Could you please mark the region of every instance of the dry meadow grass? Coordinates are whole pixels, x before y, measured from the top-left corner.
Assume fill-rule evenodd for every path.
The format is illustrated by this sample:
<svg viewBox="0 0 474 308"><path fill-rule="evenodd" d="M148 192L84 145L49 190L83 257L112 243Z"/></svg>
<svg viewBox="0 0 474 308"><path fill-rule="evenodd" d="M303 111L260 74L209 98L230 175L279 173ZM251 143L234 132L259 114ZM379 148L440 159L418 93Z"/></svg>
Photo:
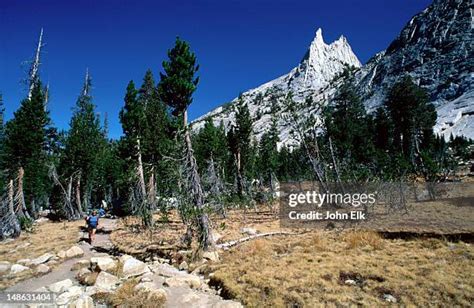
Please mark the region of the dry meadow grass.
<svg viewBox="0 0 474 308"><path fill-rule="evenodd" d="M474 300L474 249L470 243L443 241L443 234L473 234L472 206L453 206L438 202L423 202L414 211L418 219L411 220L411 216L395 213L385 219L394 223L390 227L381 220L371 226L380 232L364 230L362 225L357 225L352 229L344 230L338 229L324 230L326 223L319 229L281 229L277 212L262 208L256 212L251 209L246 211L238 210L229 211L227 219L212 214L213 231L223 236L218 243L239 239L245 236L241 232L242 227L256 228L260 233L271 231L297 231L297 235L277 236L252 240L221 253L221 262L211 264L205 271L211 278L211 283L221 289L224 297L235 298L250 307L286 307L351 306L360 305L374 307L390 305L384 297L391 295L397 300L396 306L458 306L471 307ZM148 252L150 247L156 249L152 253L172 252L183 248L177 245L185 229L175 212L168 216L169 221L158 223L154 231L143 232L136 217L122 220L120 229L112 233L112 240L123 252L140 254ZM442 235L439 239L417 235L427 233ZM410 236L404 239L396 237L398 232L408 232ZM382 238L383 234L395 235L394 239ZM162 221L161 216L156 214L155 220Z"/></svg>
<svg viewBox="0 0 474 308"><path fill-rule="evenodd" d="M61 250L66 250L78 242L80 238L80 227L84 225L83 220L71 222L44 222L34 226L32 232L22 232L19 238L12 240L8 240L0 243L0 261L6 261L14 263L21 259L34 259L46 253L51 253L55 254ZM0 276L0 290L12 285L20 281L35 276L33 270L27 270L13 277L9 277L8 275Z"/></svg>
<svg viewBox="0 0 474 308"><path fill-rule="evenodd" d="M474 250L471 245L462 242L451 243L435 239L403 240L389 240L381 238L377 233L361 231L346 231L339 233L332 231L316 231L303 235L270 239L259 239L242 245L224 254L222 263L214 265L211 270L213 283L221 287L226 296L237 298L249 307L310 307L322 305L337 306L359 305L370 306L388 305L383 298L384 294L389 294L395 297L399 305L414 306L471 306L474 299ZM356 284L352 285L346 284L346 280L351 280Z"/></svg>
<svg viewBox="0 0 474 308"><path fill-rule="evenodd" d="M137 280L128 280L119 287L116 292L112 293L104 298L104 302L105 302L113 307L132 307L151 308L155 308L164 307L166 299L158 294L155 294L141 291L137 291L134 289L138 282Z"/></svg>

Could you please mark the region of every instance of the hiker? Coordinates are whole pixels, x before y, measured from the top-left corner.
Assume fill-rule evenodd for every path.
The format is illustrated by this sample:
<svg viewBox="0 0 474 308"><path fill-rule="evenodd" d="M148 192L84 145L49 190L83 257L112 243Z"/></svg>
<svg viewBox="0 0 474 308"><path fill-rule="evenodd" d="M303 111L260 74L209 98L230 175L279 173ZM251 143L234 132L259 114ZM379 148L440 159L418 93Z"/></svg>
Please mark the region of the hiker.
<svg viewBox="0 0 474 308"><path fill-rule="evenodd" d="M102 207L100 209L99 207L99 211L98 214L99 212L99 217L104 217L106 213L105 209Z"/></svg>
<svg viewBox="0 0 474 308"><path fill-rule="evenodd" d="M92 243L95 239L95 234L99 224L99 217L96 210L93 210L91 215L89 215L86 219L88 229L89 239L89 243L92 244Z"/></svg>

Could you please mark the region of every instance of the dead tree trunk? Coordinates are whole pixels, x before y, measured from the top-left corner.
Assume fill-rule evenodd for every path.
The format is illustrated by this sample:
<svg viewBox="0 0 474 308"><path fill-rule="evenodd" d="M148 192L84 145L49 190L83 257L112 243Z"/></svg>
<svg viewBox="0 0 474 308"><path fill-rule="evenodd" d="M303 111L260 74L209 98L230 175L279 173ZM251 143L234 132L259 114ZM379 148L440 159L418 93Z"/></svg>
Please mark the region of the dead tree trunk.
<svg viewBox="0 0 474 308"><path fill-rule="evenodd" d="M138 168L139 184L142 196L145 201L147 199L146 186L145 182L144 171L143 167L141 149L140 144L140 140L141 139L137 138L137 142L138 162Z"/></svg>
<svg viewBox="0 0 474 308"><path fill-rule="evenodd" d="M150 228L153 224L153 219L149 201L147 195L146 185L145 180L140 142L140 138L137 138L138 166L137 167L138 184L140 191L140 196L137 201L138 201L139 214L145 227Z"/></svg>
<svg viewBox="0 0 474 308"><path fill-rule="evenodd" d="M239 148L238 150L235 156L236 156L236 160L237 178L237 191L238 195L240 198L243 197L243 192L244 188L243 187L243 181L241 163L241 153Z"/></svg>
<svg viewBox="0 0 474 308"><path fill-rule="evenodd" d="M43 33L43 29L41 29L38 43L34 60L30 69L29 75L29 79L28 81L29 85L28 95L28 99L31 99L33 89L37 82L39 66L40 66L40 59L41 49L43 45L42 42Z"/></svg>
<svg viewBox="0 0 474 308"><path fill-rule="evenodd" d="M76 205L78 212L81 217L83 216L82 204L81 199L81 174L79 174L76 182L75 193L75 199Z"/></svg>
<svg viewBox="0 0 474 308"><path fill-rule="evenodd" d="M24 170L21 166L18 173L18 184L17 193L15 197L15 199L18 205L17 206L17 211L20 215L20 217L24 217L28 219L32 219L28 212L25 201L23 187Z"/></svg>
<svg viewBox="0 0 474 308"><path fill-rule="evenodd" d="M196 160L194 156L190 133L187 124L187 110L184 110L183 114L184 128L184 136L186 149L187 175L191 192L192 199L197 213L196 221L198 229L199 242L202 249L207 250L214 245L210 231L210 224L208 216L204 211L204 197L202 189L201 181Z"/></svg>
<svg viewBox="0 0 474 308"><path fill-rule="evenodd" d="M335 155L332 142L332 138L330 136L329 139L329 145L332 161L334 167L334 171L336 176L336 181L343 194L345 193L343 185L341 179L341 177L339 169Z"/></svg>
<svg viewBox="0 0 474 308"><path fill-rule="evenodd" d="M9 180L8 189L7 199L0 199L0 240L10 237L18 237L21 232L21 227L18 220L14 207L14 187L13 180Z"/></svg>
<svg viewBox="0 0 474 308"><path fill-rule="evenodd" d="M224 203L223 205L222 195L224 191L224 186L216 170L215 163L213 159L212 154L209 163L207 173L208 182L210 194L214 197L215 201L217 204L218 209L221 214L223 218L226 218L226 213Z"/></svg>
<svg viewBox="0 0 474 308"><path fill-rule="evenodd" d="M156 209L156 202L157 198L156 189L156 184L155 177L154 168L152 168L148 183L148 188L147 197L148 203L152 210Z"/></svg>

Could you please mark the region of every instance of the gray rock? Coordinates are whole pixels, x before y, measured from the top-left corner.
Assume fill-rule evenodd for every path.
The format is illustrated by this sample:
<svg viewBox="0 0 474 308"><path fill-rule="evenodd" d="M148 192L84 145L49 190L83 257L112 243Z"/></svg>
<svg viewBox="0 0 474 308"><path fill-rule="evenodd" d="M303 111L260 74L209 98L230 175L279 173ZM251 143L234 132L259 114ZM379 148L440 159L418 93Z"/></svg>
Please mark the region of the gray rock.
<svg viewBox="0 0 474 308"><path fill-rule="evenodd" d="M355 280L349 279L348 279L343 282L347 285L355 285L357 284Z"/></svg>
<svg viewBox="0 0 474 308"><path fill-rule="evenodd" d="M45 274L51 271L50 267L44 264L41 264L36 267L35 272L39 274Z"/></svg>
<svg viewBox="0 0 474 308"><path fill-rule="evenodd" d="M186 273L180 271L176 268L168 264L165 263L163 264L154 265L152 268L153 272L161 276L167 277L171 277L179 275L185 275Z"/></svg>
<svg viewBox="0 0 474 308"><path fill-rule="evenodd" d="M117 264L117 262L110 257L94 257L90 259L90 261L92 270L99 271L109 271L115 268Z"/></svg>
<svg viewBox="0 0 474 308"><path fill-rule="evenodd" d="M56 256L55 255L51 253L46 253L36 258L30 261L32 265L37 265L45 263L49 260Z"/></svg>
<svg viewBox="0 0 474 308"><path fill-rule="evenodd" d="M119 279L115 276L106 272L103 271L98 274L94 286L100 289L109 290L109 291L115 289L116 285L119 283Z"/></svg>
<svg viewBox="0 0 474 308"><path fill-rule="evenodd" d="M188 275L184 275L171 277L167 278L164 283L165 286L174 287L179 287L188 286L196 289L200 287L202 283L201 279L197 276L189 274Z"/></svg>
<svg viewBox="0 0 474 308"><path fill-rule="evenodd" d="M62 250L58 252L57 255L60 259L62 259L66 258L66 251Z"/></svg>
<svg viewBox="0 0 474 308"><path fill-rule="evenodd" d="M85 294L83 294L75 301L73 307L76 308L94 308L94 303L92 297Z"/></svg>
<svg viewBox="0 0 474 308"><path fill-rule="evenodd" d="M385 301L393 303L397 303L397 300L393 295L389 294L383 294L383 298Z"/></svg>
<svg viewBox="0 0 474 308"><path fill-rule="evenodd" d="M123 268L122 273L125 278L127 278L141 275L150 272L150 270L148 266L143 262L136 259L132 257L128 258L123 264Z"/></svg>
<svg viewBox="0 0 474 308"><path fill-rule="evenodd" d="M67 289L67 290L56 297L56 305L61 306L61 305L65 305L70 302L75 300L76 299L81 295L83 291L81 287L77 286L72 286Z"/></svg>
<svg viewBox="0 0 474 308"><path fill-rule="evenodd" d="M66 258L71 258L83 256L84 252L79 246L72 246L71 248L67 250L65 254L66 256Z"/></svg>
<svg viewBox="0 0 474 308"><path fill-rule="evenodd" d="M184 262L181 262L179 266L179 270L186 270L184 271L188 270L189 266L187 262L186 261L182 261Z"/></svg>
<svg viewBox="0 0 474 308"><path fill-rule="evenodd" d="M214 242L217 243L222 237L223 236L219 233L214 231L212 231L211 235L212 237Z"/></svg>
<svg viewBox="0 0 474 308"><path fill-rule="evenodd" d="M255 235L257 234L257 230L253 228L247 227L245 227L241 229L241 233L245 234L250 235L250 236Z"/></svg>
<svg viewBox="0 0 474 308"><path fill-rule="evenodd" d="M28 267L32 265L32 260L30 259L21 259L16 262L16 263L21 265L26 266Z"/></svg>
<svg viewBox="0 0 474 308"><path fill-rule="evenodd" d="M12 264L10 262L6 261L0 261L0 275L7 273L10 271Z"/></svg>
<svg viewBox="0 0 474 308"><path fill-rule="evenodd" d="M71 279L66 279L52 284L48 286L48 289L52 292L56 293L60 293L67 290L69 288L73 286L73 283Z"/></svg>
<svg viewBox="0 0 474 308"><path fill-rule="evenodd" d="M219 255L217 251L207 251L203 253L203 258L209 260L213 262L218 262L219 260Z"/></svg>
<svg viewBox="0 0 474 308"><path fill-rule="evenodd" d="M19 264L15 264L11 266L10 271L11 274L17 274L30 269L30 268Z"/></svg>

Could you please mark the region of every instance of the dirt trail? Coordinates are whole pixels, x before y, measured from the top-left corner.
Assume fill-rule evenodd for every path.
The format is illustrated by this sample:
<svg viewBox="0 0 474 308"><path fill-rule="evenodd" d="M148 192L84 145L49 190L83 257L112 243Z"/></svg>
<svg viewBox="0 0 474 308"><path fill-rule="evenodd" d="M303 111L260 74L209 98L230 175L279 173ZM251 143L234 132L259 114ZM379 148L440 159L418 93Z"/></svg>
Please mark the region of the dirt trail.
<svg viewBox="0 0 474 308"><path fill-rule="evenodd" d="M87 236L87 232L80 231L80 242L77 246L81 247L85 254L79 258L74 258L67 260L56 267L49 273L41 276L24 280L15 285L10 287L5 290L6 292L19 291L25 292L34 291L40 288L65 279L74 279L76 273L70 269L78 260L89 259L94 256L102 255L108 251L113 247L109 237L110 232L115 228L115 220L102 218L100 222L100 230L96 235L96 239L92 246L83 241Z"/></svg>

